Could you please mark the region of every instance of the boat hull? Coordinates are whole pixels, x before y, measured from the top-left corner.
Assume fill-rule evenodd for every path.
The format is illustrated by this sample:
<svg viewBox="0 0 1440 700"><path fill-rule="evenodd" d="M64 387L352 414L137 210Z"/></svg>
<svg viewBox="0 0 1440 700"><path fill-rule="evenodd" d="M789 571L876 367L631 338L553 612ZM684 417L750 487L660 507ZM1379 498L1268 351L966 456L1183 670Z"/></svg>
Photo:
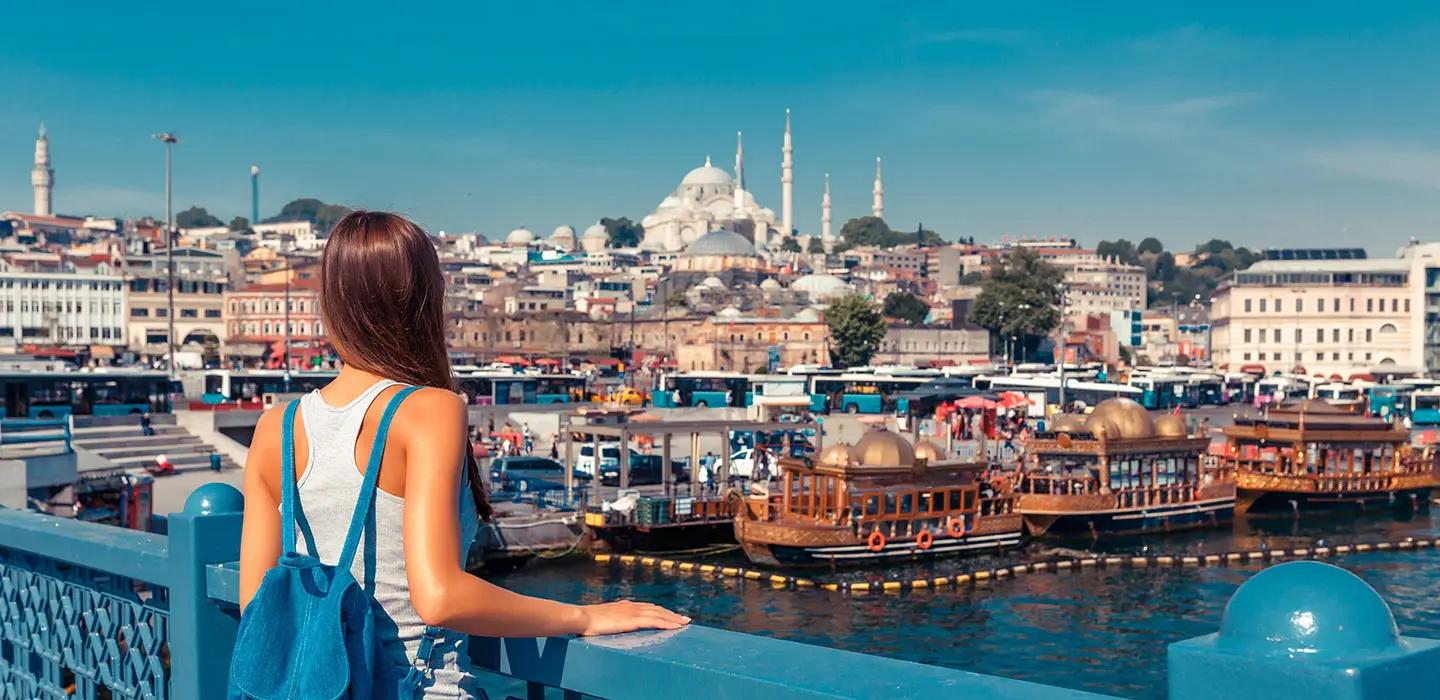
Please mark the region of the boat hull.
<svg viewBox="0 0 1440 700"><path fill-rule="evenodd" d="M1030 536L1082 534L1138 534L1217 526L1232 521L1236 511L1237 496L1233 485L1226 483L1203 487L1193 499L1174 503L1120 507L1116 494L1058 495L1026 494L1021 497L1019 508L1025 519L1026 528Z"/></svg>
<svg viewBox="0 0 1440 700"><path fill-rule="evenodd" d="M758 565L781 567L835 567L893 563L915 559L962 556L996 552L1022 545L1024 537L1022 520L1017 513L987 519L959 538L944 534L934 535L931 545L923 550L913 537L888 539L876 552L867 541L846 528L833 527L797 526L738 518L735 524L735 535L750 561Z"/></svg>
<svg viewBox="0 0 1440 700"><path fill-rule="evenodd" d="M1361 492L1331 492L1323 493L1241 489L1238 499L1239 512L1259 515L1268 514L1291 514L1299 512L1347 512L1392 509L1419 510L1428 508L1432 490L1429 486L1409 489Z"/></svg>
<svg viewBox="0 0 1440 700"><path fill-rule="evenodd" d="M734 529L728 521L712 521L700 523L659 526L623 525L610 525L591 528L597 538L603 542L612 551L621 553L632 552L657 552L683 550L710 545L734 543Z"/></svg>

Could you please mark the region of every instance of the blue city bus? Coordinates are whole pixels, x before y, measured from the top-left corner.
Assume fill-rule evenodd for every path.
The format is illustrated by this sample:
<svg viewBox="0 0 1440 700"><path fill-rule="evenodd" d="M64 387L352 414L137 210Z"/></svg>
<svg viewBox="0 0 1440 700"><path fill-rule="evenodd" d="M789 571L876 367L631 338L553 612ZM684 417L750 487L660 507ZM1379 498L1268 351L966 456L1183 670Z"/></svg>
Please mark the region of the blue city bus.
<svg viewBox="0 0 1440 700"><path fill-rule="evenodd" d="M1207 373L1196 373L1188 376L1187 394L1189 402L1193 405L1222 405L1228 402L1225 379L1219 375Z"/></svg>
<svg viewBox="0 0 1440 700"><path fill-rule="evenodd" d="M1368 394L1368 412L1372 415L1388 418L1389 416L1408 411L1410 404L1410 396L1414 391L1414 387L1401 384L1378 384L1370 387Z"/></svg>
<svg viewBox="0 0 1440 700"><path fill-rule="evenodd" d="M165 372L117 370L113 371L38 372L0 372L0 382L3 386L0 396L4 403L4 416L10 418L58 419L74 415L87 416L121 416L171 412L171 395L181 393L178 382L172 381Z"/></svg>
<svg viewBox="0 0 1440 700"><path fill-rule="evenodd" d="M810 382L811 410L817 412L841 412L855 414L908 413L908 400L901 395L919 388L931 380L932 376L902 376L882 374L842 374L838 375L815 375Z"/></svg>
<svg viewBox="0 0 1440 700"><path fill-rule="evenodd" d="M661 378L661 389L654 394L654 405L661 408L688 407L746 407L751 399L750 377L744 374L727 372L687 372L667 374Z"/></svg>
<svg viewBox="0 0 1440 700"><path fill-rule="evenodd" d="M250 404L260 404L265 394L289 394L306 393L324 387L338 375L338 371L331 370L311 371L290 371L288 381L284 370L210 370L203 373L204 384L201 402L213 406L229 403Z"/></svg>
<svg viewBox="0 0 1440 700"><path fill-rule="evenodd" d="M1170 409L1180 406L1192 408L1198 405L1197 397L1191 395L1188 377L1180 375L1132 375L1128 384L1141 390L1140 402L1146 409Z"/></svg>
<svg viewBox="0 0 1440 700"><path fill-rule="evenodd" d="M492 370L458 371L456 380L470 405L511 405L532 404L539 405L581 402L585 400L586 381L583 376L567 374L528 374Z"/></svg>
<svg viewBox="0 0 1440 700"><path fill-rule="evenodd" d="M1417 390L1411 394L1409 405L1409 418L1412 427L1417 429L1426 428L1440 427L1440 388L1426 388Z"/></svg>

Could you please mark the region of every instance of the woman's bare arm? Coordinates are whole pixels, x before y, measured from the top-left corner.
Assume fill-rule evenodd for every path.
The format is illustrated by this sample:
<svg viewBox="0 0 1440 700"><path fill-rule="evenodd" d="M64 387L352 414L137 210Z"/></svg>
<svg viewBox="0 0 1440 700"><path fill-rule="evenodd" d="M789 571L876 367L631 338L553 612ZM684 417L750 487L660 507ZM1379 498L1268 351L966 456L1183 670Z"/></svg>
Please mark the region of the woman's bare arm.
<svg viewBox="0 0 1440 700"><path fill-rule="evenodd" d="M569 634L608 634L648 628L675 629L689 622L688 618L654 605L626 601L597 605L573 605L518 594L487 582L464 571L457 508L461 491L461 467L465 436L465 404L458 395L438 389L424 389L406 401L396 417L392 434L402 438L406 467L404 518L404 545L412 602L425 623L471 634L499 637L555 636Z"/></svg>
<svg viewBox="0 0 1440 700"><path fill-rule="evenodd" d="M244 514L240 556L240 604L242 611L254 595L267 571L276 564L281 553L281 523L278 500L274 495L279 492L280 436L283 407L264 412L257 423L247 457L244 476Z"/></svg>

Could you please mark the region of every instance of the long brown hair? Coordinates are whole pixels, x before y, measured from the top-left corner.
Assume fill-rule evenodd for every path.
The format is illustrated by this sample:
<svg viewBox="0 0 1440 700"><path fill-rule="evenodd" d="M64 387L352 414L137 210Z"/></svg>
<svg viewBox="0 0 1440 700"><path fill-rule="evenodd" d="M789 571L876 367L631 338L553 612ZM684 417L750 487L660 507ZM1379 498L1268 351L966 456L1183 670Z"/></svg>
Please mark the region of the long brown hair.
<svg viewBox="0 0 1440 700"><path fill-rule="evenodd" d="M456 390L455 381L447 351L444 304L445 283L436 251L427 233L405 217L389 212L353 211L342 218L331 230L321 261L320 310L328 338L348 365L406 384ZM482 519L489 520L491 511L477 464L467 438L464 457L472 496Z"/></svg>

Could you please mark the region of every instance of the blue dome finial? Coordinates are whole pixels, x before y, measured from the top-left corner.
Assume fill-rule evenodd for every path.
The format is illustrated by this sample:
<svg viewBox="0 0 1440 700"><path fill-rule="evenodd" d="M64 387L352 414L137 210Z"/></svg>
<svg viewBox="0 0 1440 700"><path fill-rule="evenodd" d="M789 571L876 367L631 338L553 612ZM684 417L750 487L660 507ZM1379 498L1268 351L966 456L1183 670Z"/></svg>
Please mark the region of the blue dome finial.
<svg viewBox="0 0 1440 700"><path fill-rule="evenodd" d="M1333 565L1310 561L1299 561L1282 564L1262 571L1240 586L1225 608L1217 646L1254 655L1319 658L1353 657L1394 650L1399 644L1398 628L1389 607L1374 589L1354 574Z"/></svg>

